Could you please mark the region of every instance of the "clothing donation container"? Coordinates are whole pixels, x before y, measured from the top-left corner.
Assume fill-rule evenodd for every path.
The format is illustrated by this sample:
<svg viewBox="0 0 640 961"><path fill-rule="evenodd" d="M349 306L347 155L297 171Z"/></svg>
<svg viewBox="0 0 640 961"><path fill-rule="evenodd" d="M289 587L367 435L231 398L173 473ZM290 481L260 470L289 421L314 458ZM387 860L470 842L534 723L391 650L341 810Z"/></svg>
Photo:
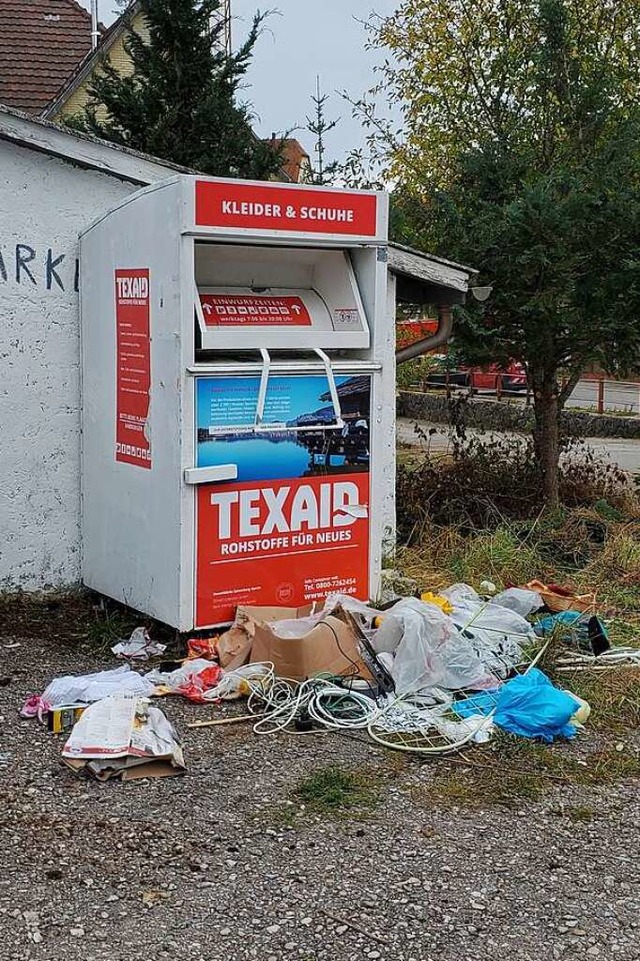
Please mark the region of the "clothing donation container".
<svg viewBox="0 0 640 961"><path fill-rule="evenodd" d="M186 632L231 622L238 605L300 606L340 591L366 599L378 590L385 524L383 499L393 502L394 318L387 291L387 196L383 193L179 176L131 195L81 236L81 294L83 370L83 578L86 585Z"/></svg>

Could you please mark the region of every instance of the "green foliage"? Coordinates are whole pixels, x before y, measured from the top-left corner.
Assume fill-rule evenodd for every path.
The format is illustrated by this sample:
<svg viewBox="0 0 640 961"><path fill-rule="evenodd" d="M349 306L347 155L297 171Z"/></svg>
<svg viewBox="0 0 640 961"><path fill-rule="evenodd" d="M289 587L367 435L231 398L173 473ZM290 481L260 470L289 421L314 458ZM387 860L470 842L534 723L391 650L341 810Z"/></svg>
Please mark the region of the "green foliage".
<svg viewBox="0 0 640 961"><path fill-rule="evenodd" d="M538 525L544 499L542 478L531 439L515 436L467 435L463 425L453 425L452 457L446 459L428 450L428 433L424 437L427 447L426 452L399 460L397 476L397 522L400 542L413 543L421 539L423 529L432 524L443 526L451 525L466 532L495 530L505 523L534 521ZM640 507L630 479L615 465L600 459L584 444L573 442L566 445L559 473L561 501L565 508L588 508L593 513L589 529L580 529L567 551L587 547L611 521L638 517ZM640 549L631 536L619 560L624 569L633 572Z"/></svg>
<svg viewBox="0 0 640 961"><path fill-rule="evenodd" d="M420 193L428 186L443 187L455 173L457 158L476 145L492 142L535 151L542 166L556 163L563 150L570 156L577 147L588 154L593 138L632 109L638 89L637 61L640 44L640 0L475 0L403 0L391 17L371 21L372 45L392 53L382 64L378 99L400 106L404 122L402 136L377 113L370 97L356 105L370 130L370 149L386 160L388 174Z"/></svg>
<svg viewBox="0 0 640 961"><path fill-rule="evenodd" d="M90 84L90 102L83 115L71 119L69 124L111 141L211 175L266 179L277 172L280 166L280 154L267 142L260 141L252 132L249 106L238 100L238 89L247 71L264 17L257 13L246 41L231 57L222 48L223 23L212 26L212 18L220 7L220 0L141 0L141 11L148 27L149 39L145 39L132 28L124 44L133 64L133 74L122 77L107 56Z"/></svg>
<svg viewBox="0 0 640 961"><path fill-rule="evenodd" d="M430 355L424 355L420 357L402 364L397 368L396 384L399 389L408 389L414 387L423 388L426 380L429 376L440 371L442 366L438 359Z"/></svg>
<svg viewBox="0 0 640 961"><path fill-rule="evenodd" d="M519 361L525 365L533 392L536 416L536 454L548 503L557 506L558 415L581 373L592 363L610 372L624 372L640 366L640 261L640 76L636 67L640 45L640 0L476 0L408 0L376 30L374 42L391 50L379 89L402 107L405 130L401 140L375 116L366 100L359 106L371 130L371 146L386 158L388 174L396 178L392 225L395 238L477 267L494 292L485 309L471 305L458 312L455 338L471 363Z"/></svg>
<svg viewBox="0 0 640 961"><path fill-rule="evenodd" d="M319 769L301 781L294 793L297 800L316 813L334 813L358 807L371 805L376 800L375 793L369 785L368 781L363 775L332 766Z"/></svg>
<svg viewBox="0 0 640 961"><path fill-rule="evenodd" d="M329 98L327 94L322 94L321 90L320 77L317 77L316 94L311 98L314 105L314 115L307 118L307 129L315 139L315 161L312 165L307 181L311 184L319 186L331 184L339 172L339 165L337 161L326 162L326 136L339 124L339 118L329 121L326 116L326 106Z"/></svg>

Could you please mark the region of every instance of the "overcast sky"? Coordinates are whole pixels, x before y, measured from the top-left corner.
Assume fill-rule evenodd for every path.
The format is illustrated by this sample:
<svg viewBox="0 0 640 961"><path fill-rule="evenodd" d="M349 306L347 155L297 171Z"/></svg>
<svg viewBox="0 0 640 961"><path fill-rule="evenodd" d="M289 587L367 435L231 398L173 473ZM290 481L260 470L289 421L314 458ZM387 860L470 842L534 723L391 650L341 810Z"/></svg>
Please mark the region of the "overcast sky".
<svg viewBox="0 0 640 961"><path fill-rule="evenodd" d="M327 138L328 159L343 158L351 148L363 145L363 135L359 122L351 117L351 108L335 91L347 90L355 99L374 83L373 67L381 55L365 50L365 29L359 21L366 20L372 11L387 16L398 6L398 0L245 0L232 0L234 44L238 44L246 33L256 8L279 10L269 18L266 32L258 43L249 77L250 85L243 96L253 104L257 116L256 129L263 136L304 125L313 108L310 98L314 92L316 75L320 75L324 92L331 95L326 110L329 119L341 118L338 126ZM113 0L99 0L99 15L104 23L112 22ZM311 136L302 129L295 134L311 152L313 145ZM81 0L88 9L91 0Z"/></svg>

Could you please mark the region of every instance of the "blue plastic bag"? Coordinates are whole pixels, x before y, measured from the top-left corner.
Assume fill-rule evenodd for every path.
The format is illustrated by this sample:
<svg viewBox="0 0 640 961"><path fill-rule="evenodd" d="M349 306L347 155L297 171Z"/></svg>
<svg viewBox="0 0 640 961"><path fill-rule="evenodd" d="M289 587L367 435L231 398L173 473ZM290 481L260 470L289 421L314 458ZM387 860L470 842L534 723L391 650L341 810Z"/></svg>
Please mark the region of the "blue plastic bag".
<svg viewBox="0 0 640 961"><path fill-rule="evenodd" d="M452 709L459 717L466 718L477 715L488 716L495 708L497 703L498 689L481 692L452 703Z"/></svg>
<svg viewBox="0 0 640 961"><path fill-rule="evenodd" d="M518 676L507 682L497 692L483 692L454 703L452 707L456 714L464 718L479 714L486 716L495 708L494 723L502 729L527 738L540 738L548 743L559 737L573 738L578 730L570 721L579 708L578 702L569 694L556 688L540 670L533 668L527 674Z"/></svg>
<svg viewBox="0 0 640 961"><path fill-rule="evenodd" d="M516 677L508 682L501 688L498 696L494 723L505 730L527 738L540 738L548 743L559 737L573 738L578 730L570 720L579 708L578 702L570 694L555 687L551 682L540 670L533 668L527 674Z"/></svg>
<svg viewBox="0 0 640 961"><path fill-rule="evenodd" d="M569 638L579 649L584 650L598 656L610 649L611 645L607 629L604 623L596 615L571 611L564 611L541 618L534 626L535 632L540 636L547 636L552 634L559 625L566 627L569 633Z"/></svg>

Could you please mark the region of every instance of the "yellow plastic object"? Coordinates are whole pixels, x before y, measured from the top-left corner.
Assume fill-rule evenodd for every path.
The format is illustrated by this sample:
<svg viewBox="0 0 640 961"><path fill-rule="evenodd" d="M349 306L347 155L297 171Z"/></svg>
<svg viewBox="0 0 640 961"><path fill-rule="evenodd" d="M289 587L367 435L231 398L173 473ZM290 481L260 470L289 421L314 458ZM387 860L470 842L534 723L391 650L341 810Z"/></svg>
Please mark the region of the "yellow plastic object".
<svg viewBox="0 0 640 961"><path fill-rule="evenodd" d="M445 614L449 614L453 613L454 608L448 599L440 595L435 594L431 592L426 592L421 595L421 599L423 602L432 604L440 607Z"/></svg>
<svg viewBox="0 0 640 961"><path fill-rule="evenodd" d="M378 629L384 621L384 617L379 616L375 618L373 623L374 627L374 628Z"/></svg>

